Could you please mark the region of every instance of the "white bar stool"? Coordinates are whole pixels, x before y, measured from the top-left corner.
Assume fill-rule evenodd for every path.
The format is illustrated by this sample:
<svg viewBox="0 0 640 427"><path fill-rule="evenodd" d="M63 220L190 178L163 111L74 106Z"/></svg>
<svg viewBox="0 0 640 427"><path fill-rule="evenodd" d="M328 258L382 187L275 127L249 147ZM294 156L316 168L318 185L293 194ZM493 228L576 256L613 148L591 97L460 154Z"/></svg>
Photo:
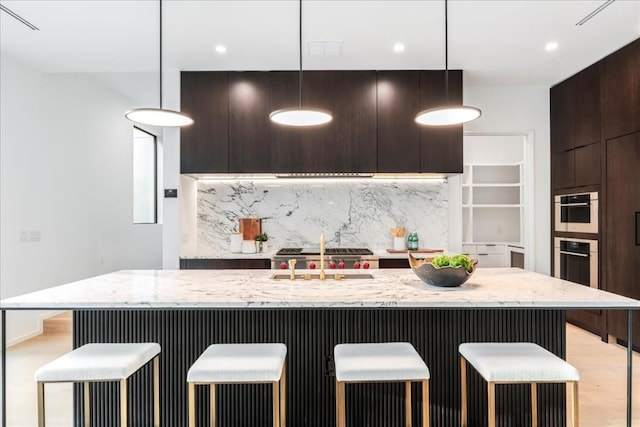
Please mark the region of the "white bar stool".
<svg viewBox="0 0 640 427"><path fill-rule="evenodd" d="M424 361L410 343L402 342L383 343L340 344L335 347L334 351L336 382L336 414L338 427L346 427L345 383L392 382L405 382L405 426L412 427L411 406L411 382L422 382L422 405L423 409L422 426L429 427L429 385L430 373Z"/></svg>
<svg viewBox="0 0 640 427"><path fill-rule="evenodd" d="M35 374L38 392L38 427L45 427L45 400L44 387L45 383L60 382L79 382L84 383L84 426L90 426L90 382L120 381L121 426L126 427L128 422L127 415L127 379L134 373L153 359L154 393L154 426L158 427L160 423L159 398L159 360L160 346L156 343L95 343L82 346L39 368Z"/></svg>
<svg viewBox="0 0 640 427"><path fill-rule="evenodd" d="M236 384L271 383L273 392L273 427L282 427L286 426L286 369L285 362L287 351L285 344L275 343L258 343L254 344L215 344L208 347L190 368L187 375L189 411L189 427L195 427L195 385L210 385L210 427L216 427L216 417L215 388L217 384Z"/></svg>
<svg viewBox="0 0 640 427"><path fill-rule="evenodd" d="M495 427L496 423L495 402L495 384L531 383L532 427L538 426L537 413L537 383L566 383L572 397L571 403L572 425L578 427L579 420L578 413L578 390L579 374L576 368L547 350L534 343L463 343L459 347L461 366L461 423L463 427L467 426L467 405L466 364L470 363L488 383L488 417L489 427Z"/></svg>

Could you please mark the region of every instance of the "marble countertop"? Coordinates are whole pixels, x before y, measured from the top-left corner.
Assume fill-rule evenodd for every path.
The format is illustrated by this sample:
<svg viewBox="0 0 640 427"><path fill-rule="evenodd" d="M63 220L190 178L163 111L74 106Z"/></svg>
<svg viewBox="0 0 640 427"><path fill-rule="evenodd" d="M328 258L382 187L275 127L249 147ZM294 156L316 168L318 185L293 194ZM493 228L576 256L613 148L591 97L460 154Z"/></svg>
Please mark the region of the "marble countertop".
<svg viewBox="0 0 640 427"><path fill-rule="evenodd" d="M269 250L269 251L258 253L246 254L242 253L222 252L213 254L191 255L184 255L179 258L184 259L270 259L275 256L278 249ZM374 255L380 258L394 259L407 258L407 253L390 253L385 249L374 249L372 251ZM442 253L447 253L446 252L432 253L414 253L415 258L421 258L438 255Z"/></svg>
<svg viewBox="0 0 640 427"><path fill-rule="evenodd" d="M371 273L374 279L325 280L274 280L269 277L276 272L269 270L124 270L63 285L0 301L0 309L42 309L203 308L434 308L487 308L491 309L520 308L605 308L618 309L629 308L640 309L639 301L532 272L514 268L480 269L465 284L457 288L442 288L425 285L410 269L344 270L344 273L361 274Z"/></svg>

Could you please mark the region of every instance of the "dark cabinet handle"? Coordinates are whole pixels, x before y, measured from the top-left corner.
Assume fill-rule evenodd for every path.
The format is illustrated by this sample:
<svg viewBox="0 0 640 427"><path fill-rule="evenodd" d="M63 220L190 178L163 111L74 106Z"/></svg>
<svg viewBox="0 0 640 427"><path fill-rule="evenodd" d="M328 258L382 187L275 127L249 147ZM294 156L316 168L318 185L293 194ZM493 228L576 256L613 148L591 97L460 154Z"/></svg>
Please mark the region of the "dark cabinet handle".
<svg viewBox="0 0 640 427"><path fill-rule="evenodd" d="M640 246L640 212L636 212L636 246Z"/></svg>

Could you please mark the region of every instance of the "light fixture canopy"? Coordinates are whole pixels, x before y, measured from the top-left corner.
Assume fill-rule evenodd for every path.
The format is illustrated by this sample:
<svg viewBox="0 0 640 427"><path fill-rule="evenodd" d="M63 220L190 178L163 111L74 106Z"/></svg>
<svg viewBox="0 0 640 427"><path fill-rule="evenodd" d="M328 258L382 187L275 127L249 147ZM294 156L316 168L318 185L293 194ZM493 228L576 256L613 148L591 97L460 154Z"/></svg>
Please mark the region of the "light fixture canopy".
<svg viewBox="0 0 640 427"><path fill-rule="evenodd" d="M449 85L448 54L448 2L445 0L445 88L446 104L442 106L421 111L415 116L415 122L420 125L431 126L440 126L457 125L469 122L480 117L482 113L479 108L460 105L452 105L449 101Z"/></svg>
<svg viewBox="0 0 640 427"><path fill-rule="evenodd" d="M160 29L159 34L159 104L160 108L139 108L130 110L125 113L125 118L135 123L145 125L163 127L179 127L193 124L194 120L189 116L178 111L163 109L162 106L162 45L162 0L159 0L159 25Z"/></svg>
<svg viewBox="0 0 640 427"><path fill-rule="evenodd" d="M298 107L281 109L271 112L269 116L270 120L275 123L280 125L294 127L307 127L323 125L332 121L332 116L329 111L302 107L302 88L303 84L302 65L302 0L299 0L299 103Z"/></svg>

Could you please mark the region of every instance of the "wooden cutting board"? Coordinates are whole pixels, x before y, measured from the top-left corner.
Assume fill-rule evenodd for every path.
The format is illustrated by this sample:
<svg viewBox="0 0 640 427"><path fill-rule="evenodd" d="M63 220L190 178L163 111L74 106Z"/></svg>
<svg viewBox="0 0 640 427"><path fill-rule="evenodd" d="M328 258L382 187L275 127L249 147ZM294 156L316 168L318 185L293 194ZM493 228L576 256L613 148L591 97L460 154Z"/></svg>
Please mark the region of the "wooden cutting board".
<svg viewBox="0 0 640 427"><path fill-rule="evenodd" d="M437 253L444 252L444 250L442 249L435 249L421 248L423 249L413 250L410 252L415 253ZM395 249L387 249L385 250L389 253L407 253L408 249L397 250Z"/></svg>
<svg viewBox="0 0 640 427"><path fill-rule="evenodd" d="M254 240L257 235L261 234L261 218L239 218L239 231L243 236L243 240Z"/></svg>

